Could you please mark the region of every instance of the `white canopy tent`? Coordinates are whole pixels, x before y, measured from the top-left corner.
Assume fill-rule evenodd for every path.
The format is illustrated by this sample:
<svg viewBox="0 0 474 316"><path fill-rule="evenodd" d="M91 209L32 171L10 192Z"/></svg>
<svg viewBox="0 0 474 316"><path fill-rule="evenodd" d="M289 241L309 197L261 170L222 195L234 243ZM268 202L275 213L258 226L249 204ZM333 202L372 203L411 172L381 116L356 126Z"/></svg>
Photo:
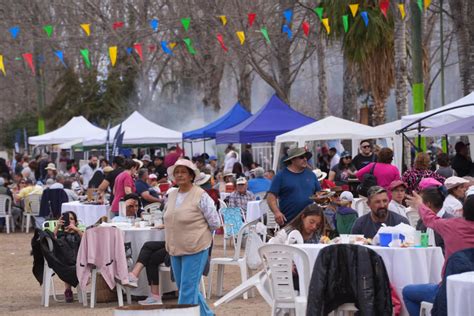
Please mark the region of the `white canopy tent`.
<svg viewBox="0 0 474 316"><path fill-rule="evenodd" d="M169 129L152 122L136 111L135 111L126 119L122 122L121 132L125 131L123 142L124 145L138 145L155 144L178 143L182 141L182 133L180 132ZM83 145L86 146L96 146L105 144L107 136L107 131L103 131L84 140ZM110 138L113 139L120 125L118 125L110 129Z"/></svg>
<svg viewBox="0 0 474 316"><path fill-rule="evenodd" d="M429 136L431 137L448 135L451 136L474 135L474 115L450 123L433 128L428 130L421 133L424 136Z"/></svg>
<svg viewBox="0 0 474 316"><path fill-rule="evenodd" d="M84 139L105 132L105 130L95 126L82 116L75 116L63 126L55 130L48 133L42 135L29 137L28 141L30 145L50 145L61 144L75 141L76 143L80 142Z"/></svg>
<svg viewBox="0 0 474 316"><path fill-rule="evenodd" d="M361 139L370 138L366 136L371 134L374 128L369 126L343 119L331 116L325 118L297 129L291 131L277 136L275 140L275 148L273 160L273 169L277 171L279 160L279 155L282 143L287 142L297 142L298 147L303 147L307 141L328 140L351 139L353 149L357 148Z"/></svg>

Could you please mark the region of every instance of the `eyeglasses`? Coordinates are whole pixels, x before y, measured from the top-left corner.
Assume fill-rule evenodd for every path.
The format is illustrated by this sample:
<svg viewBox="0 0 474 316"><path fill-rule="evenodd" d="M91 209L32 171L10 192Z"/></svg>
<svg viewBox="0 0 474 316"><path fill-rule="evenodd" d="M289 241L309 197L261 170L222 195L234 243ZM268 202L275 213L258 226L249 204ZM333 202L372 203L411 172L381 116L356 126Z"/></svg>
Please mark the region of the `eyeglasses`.
<svg viewBox="0 0 474 316"><path fill-rule="evenodd" d="M371 148L371 145L365 145L363 146L361 147L363 148Z"/></svg>

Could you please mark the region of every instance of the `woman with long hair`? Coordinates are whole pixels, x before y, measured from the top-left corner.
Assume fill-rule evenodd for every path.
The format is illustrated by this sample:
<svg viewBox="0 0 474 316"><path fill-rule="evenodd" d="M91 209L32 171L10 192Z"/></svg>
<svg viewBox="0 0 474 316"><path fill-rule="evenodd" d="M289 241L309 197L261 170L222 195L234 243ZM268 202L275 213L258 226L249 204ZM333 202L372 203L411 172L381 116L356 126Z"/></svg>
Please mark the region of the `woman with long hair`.
<svg viewBox="0 0 474 316"><path fill-rule="evenodd" d="M333 167L329 173L329 180L333 182L338 186L347 186L342 189L344 190L349 190L348 183L348 179L351 177L355 177L356 169L352 162L352 156L350 152L344 151L341 155L339 162L336 166Z"/></svg>

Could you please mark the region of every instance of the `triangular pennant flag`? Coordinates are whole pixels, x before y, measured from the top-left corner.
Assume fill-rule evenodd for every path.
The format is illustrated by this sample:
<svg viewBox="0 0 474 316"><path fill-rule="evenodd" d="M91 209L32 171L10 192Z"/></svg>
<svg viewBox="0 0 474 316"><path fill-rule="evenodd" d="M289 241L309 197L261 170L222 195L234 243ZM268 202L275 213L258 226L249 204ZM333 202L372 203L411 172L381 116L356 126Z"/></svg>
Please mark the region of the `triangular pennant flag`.
<svg viewBox="0 0 474 316"><path fill-rule="evenodd" d="M26 61L31 70L33 75L35 75L35 68L33 62L33 55L30 53L26 53L22 55L24 60Z"/></svg>
<svg viewBox="0 0 474 316"><path fill-rule="evenodd" d="M82 29L83 29L87 36L90 36L90 24L82 24L80 25Z"/></svg>
<svg viewBox="0 0 474 316"><path fill-rule="evenodd" d="M164 52L165 53L169 55L173 55L173 54L169 47L168 48L168 44L167 41L161 41L161 47Z"/></svg>
<svg viewBox="0 0 474 316"><path fill-rule="evenodd" d="M193 46L192 47L192 42L190 38L184 38L183 40L185 43L188 50L190 54L195 55L196 53L196 52Z"/></svg>
<svg viewBox="0 0 474 316"><path fill-rule="evenodd" d="M67 68L67 65L65 64L63 52L59 50L58 50L54 51L54 52L57 57L66 68Z"/></svg>
<svg viewBox="0 0 474 316"><path fill-rule="evenodd" d="M254 22L256 17L256 13L249 13L248 16L248 22L250 28L252 26Z"/></svg>
<svg viewBox="0 0 474 316"><path fill-rule="evenodd" d="M52 35L53 31L53 26L51 25L45 25L43 28L46 33L49 39Z"/></svg>
<svg viewBox="0 0 474 316"><path fill-rule="evenodd" d="M0 55L0 69L4 75L5 77L6 75L6 73L4 65L3 56L4 55Z"/></svg>
<svg viewBox="0 0 474 316"><path fill-rule="evenodd" d="M268 33L267 29L264 27L260 29L260 31L268 44L270 44L271 43Z"/></svg>
<svg viewBox="0 0 474 316"><path fill-rule="evenodd" d="M158 19L153 19L150 21L150 25L152 29L152 30L156 32L158 29L159 24Z"/></svg>
<svg viewBox="0 0 474 316"><path fill-rule="evenodd" d="M349 28L349 16L347 15L343 15L342 18L343 22L344 32L347 33Z"/></svg>
<svg viewBox="0 0 474 316"><path fill-rule="evenodd" d="M359 4L349 4L350 9L353 17L355 17L357 13L359 6Z"/></svg>
<svg viewBox="0 0 474 316"><path fill-rule="evenodd" d="M139 56L140 60L143 61L142 49L142 45L139 43L135 43L133 46L133 47L135 51Z"/></svg>
<svg viewBox="0 0 474 316"><path fill-rule="evenodd" d="M113 25L113 30L117 30L118 28L122 28L124 26L124 22L114 22Z"/></svg>
<svg viewBox="0 0 474 316"><path fill-rule="evenodd" d="M427 10L431 3L431 0L424 0L424 6L425 10Z"/></svg>
<svg viewBox="0 0 474 316"><path fill-rule="evenodd" d="M237 31L236 34L239 39L241 45L243 45L245 41L245 33L242 31Z"/></svg>
<svg viewBox="0 0 474 316"><path fill-rule="evenodd" d="M150 53L154 53L152 52L156 51L157 48L156 45L148 45L148 52Z"/></svg>
<svg viewBox="0 0 474 316"><path fill-rule="evenodd" d="M131 47L127 47L126 49L127 55L130 55L132 53L133 49Z"/></svg>
<svg viewBox="0 0 474 316"><path fill-rule="evenodd" d="M286 33L288 37L289 40L293 39L292 38L292 32L289 26L285 24L284 26L283 24L282 31L282 32Z"/></svg>
<svg viewBox="0 0 474 316"><path fill-rule="evenodd" d="M423 0L417 0L418 8L419 6L420 11L423 11Z"/></svg>
<svg viewBox="0 0 474 316"><path fill-rule="evenodd" d="M39 65L40 63L40 65L45 62L45 58L44 55L41 54L37 56L37 61Z"/></svg>
<svg viewBox="0 0 474 316"><path fill-rule="evenodd" d="M183 18L182 17L181 22L185 31L188 31L191 19L192 18L188 17L187 18Z"/></svg>
<svg viewBox="0 0 474 316"><path fill-rule="evenodd" d="M318 8L314 8L314 12L317 14L321 21L323 19L323 15L324 9L323 7L316 7Z"/></svg>
<svg viewBox="0 0 474 316"><path fill-rule="evenodd" d="M175 42L170 42L169 45L170 48L173 49L174 49L174 47L178 44Z"/></svg>
<svg viewBox="0 0 474 316"><path fill-rule="evenodd" d="M329 20L328 18L324 18L323 20L322 18L322 22L327 32L327 34L330 34L330 29Z"/></svg>
<svg viewBox="0 0 474 316"><path fill-rule="evenodd" d="M404 19L406 15L405 8L403 3L402 3L398 4L398 5L402 20L403 19Z"/></svg>
<svg viewBox="0 0 474 316"><path fill-rule="evenodd" d="M219 16L220 19L222 24L223 24L224 27L227 23L227 17L224 15Z"/></svg>
<svg viewBox="0 0 474 316"><path fill-rule="evenodd" d="M225 45L222 34L217 34L217 39L219 42L223 50L226 52L228 51L228 49Z"/></svg>
<svg viewBox="0 0 474 316"><path fill-rule="evenodd" d="M381 11L385 18L387 18L387 13L389 6L389 0L384 0L380 2L379 6Z"/></svg>
<svg viewBox="0 0 474 316"><path fill-rule="evenodd" d="M84 60L88 69L89 68L91 67L91 64L89 56L89 50L87 49L81 49L80 52L83 57Z"/></svg>
<svg viewBox="0 0 474 316"><path fill-rule="evenodd" d="M292 19L293 14L293 10L291 9L288 9L284 10L283 14L286 21L286 23L290 24Z"/></svg>
<svg viewBox="0 0 474 316"><path fill-rule="evenodd" d="M367 11L362 11L360 14L363 20L366 27L368 27L369 21L369 19Z"/></svg>
<svg viewBox="0 0 474 316"><path fill-rule="evenodd" d="M9 31L13 39L16 39L18 36L20 32L20 27L18 26L14 26L9 29Z"/></svg>
<svg viewBox="0 0 474 316"><path fill-rule="evenodd" d="M118 50L117 46L112 46L110 47L109 48L109 56L111 63L112 67L114 67L116 63L117 58L117 54Z"/></svg>
<svg viewBox="0 0 474 316"><path fill-rule="evenodd" d="M302 24L303 31L306 36L310 35L309 34L310 29L310 25L307 21L303 21Z"/></svg>

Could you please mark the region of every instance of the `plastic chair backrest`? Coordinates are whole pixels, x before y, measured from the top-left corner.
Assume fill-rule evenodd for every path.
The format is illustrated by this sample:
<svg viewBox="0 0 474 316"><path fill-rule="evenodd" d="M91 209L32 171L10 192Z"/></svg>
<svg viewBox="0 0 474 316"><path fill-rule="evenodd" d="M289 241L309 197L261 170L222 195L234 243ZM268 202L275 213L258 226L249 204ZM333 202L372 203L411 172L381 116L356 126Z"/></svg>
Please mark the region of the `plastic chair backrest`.
<svg viewBox="0 0 474 316"><path fill-rule="evenodd" d="M235 249L234 253L233 260L238 260L240 257L240 253L242 245L242 242L244 235L248 235L250 229L255 228L255 227L259 221L258 219L251 222L244 224L240 229L237 236L237 240L235 245ZM248 239L245 246L246 248L250 247L250 243Z"/></svg>
<svg viewBox="0 0 474 316"><path fill-rule="evenodd" d="M41 194L31 194L25 197L25 209L34 216L39 216L42 196Z"/></svg>
<svg viewBox="0 0 474 316"><path fill-rule="evenodd" d="M126 217L126 206L124 201L120 201L119 204L119 216Z"/></svg>
<svg viewBox="0 0 474 316"><path fill-rule="evenodd" d="M157 210L160 211L161 207L161 203L159 202L155 202L147 205L143 208L145 212L150 213Z"/></svg>
<svg viewBox="0 0 474 316"><path fill-rule="evenodd" d="M367 203L367 199L365 198L355 198L352 203L352 208L358 212L359 216L365 215L371 211Z"/></svg>
<svg viewBox="0 0 474 316"><path fill-rule="evenodd" d="M0 216L4 216L8 214L11 214L11 208L12 204L11 199L8 195L2 194L0 196Z"/></svg>
<svg viewBox="0 0 474 316"><path fill-rule="evenodd" d="M227 207L225 208L221 208L219 211L222 217L223 222L225 227L225 231L226 237L233 236L237 235L239 231L243 225L243 221L242 212L240 208L236 207L237 208L231 208Z"/></svg>
<svg viewBox="0 0 474 316"><path fill-rule="evenodd" d="M255 194L256 200L264 200L267 193L268 192L263 191L265 192L259 192Z"/></svg>
<svg viewBox="0 0 474 316"><path fill-rule="evenodd" d="M221 208L227 208L227 204L223 201L225 200L219 199L218 199L220 207Z"/></svg>

